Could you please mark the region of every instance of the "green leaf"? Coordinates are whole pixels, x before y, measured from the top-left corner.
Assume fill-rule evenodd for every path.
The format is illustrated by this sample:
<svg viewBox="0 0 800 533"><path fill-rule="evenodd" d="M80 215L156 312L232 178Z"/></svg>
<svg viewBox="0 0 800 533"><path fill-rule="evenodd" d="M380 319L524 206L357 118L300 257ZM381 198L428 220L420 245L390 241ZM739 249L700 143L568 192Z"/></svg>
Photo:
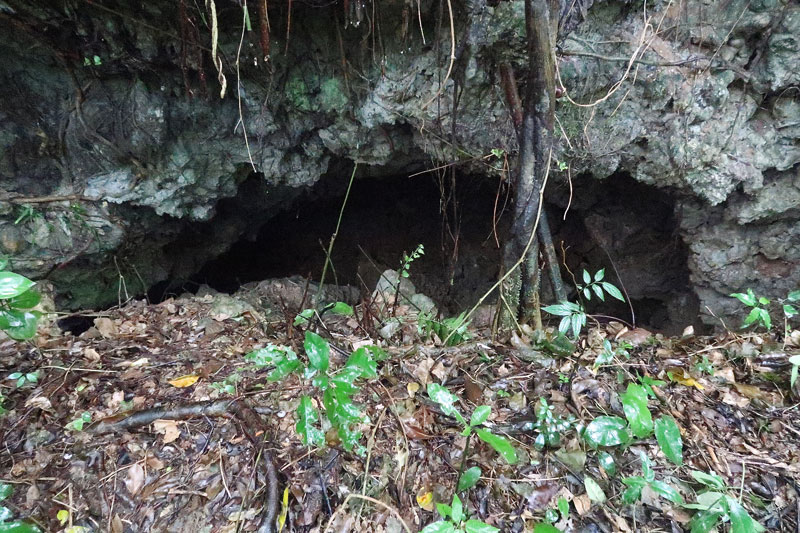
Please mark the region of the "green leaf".
<svg viewBox="0 0 800 533"><path fill-rule="evenodd" d="M601 284L605 291L611 296L616 299L625 303L625 299L619 289L611 283L603 281Z"/></svg>
<svg viewBox="0 0 800 533"><path fill-rule="evenodd" d="M298 420L295 426L296 431L302 436L302 441L305 446L320 445L324 444L324 434L316 425L319 421L319 415L316 409L313 405L311 398L303 395L297 409Z"/></svg>
<svg viewBox="0 0 800 533"><path fill-rule="evenodd" d="M10 299L18 296L29 290L35 283L27 278L18 274L8 271L0 271L0 299Z"/></svg>
<svg viewBox="0 0 800 533"><path fill-rule="evenodd" d="M590 275L586 269L584 269L582 274L583 280L585 284L589 284L592 280L591 276Z"/></svg>
<svg viewBox="0 0 800 533"><path fill-rule="evenodd" d="M307 330L305 334L304 347L311 367L322 372L328 371L329 363L329 358L330 348L328 342L320 336L315 333Z"/></svg>
<svg viewBox="0 0 800 533"><path fill-rule="evenodd" d="M785 304L784 303L783 308L784 313L787 318L791 318L797 315L798 314L798 310L793 306L789 304Z"/></svg>
<svg viewBox="0 0 800 533"><path fill-rule="evenodd" d="M584 286L583 291L584 296L587 300L591 300L591 293L589 288Z"/></svg>
<svg viewBox="0 0 800 533"><path fill-rule="evenodd" d="M561 530L550 524L539 523L534 526L533 533L562 533Z"/></svg>
<svg viewBox="0 0 800 533"><path fill-rule="evenodd" d="M0 533L41 533L41 529L35 525L25 522L18 520L14 521L0 524Z"/></svg>
<svg viewBox="0 0 800 533"><path fill-rule="evenodd" d="M800 302L800 290L794 290L796 291L791 291L787 296L787 300L794 302Z"/></svg>
<svg viewBox="0 0 800 533"><path fill-rule="evenodd" d="M585 319L585 315L576 313L571 316L571 326L575 339L579 336L581 330L582 324Z"/></svg>
<svg viewBox="0 0 800 533"><path fill-rule="evenodd" d="M606 496L604 492L598 483L588 475L584 477L584 483L589 499L593 502L598 503L602 503L606 501Z"/></svg>
<svg viewBox="0 0 800 533"><path fill-rule="evenodd" d="M684 500L678 491L670 485L662 481L654 480L649 485L652 490L666 499L676 504L683 504Z"/></svg>
<svg viewBox="0 0 800 533"><path fill-rule="evenodd" d="M759 297L758 300L759 304L764 305L766 305L765 306L770 304L770 300L767 298L763 297Z"/></svg>
<svg viewBox="0 0 800 533"><path fill-rule="evenodd" d="M756 299L754 295L752 290L748 290L748 294L742 293L733 293L728 296L738 299L742 303L746 305L751 307L756 305Z"/></svg>
<svg viewBox="0 0 800 533"><path fill-rule="evenodd" d="M452 513L452 506L442 503L436 503L436 507L437 511L441 517L446 519L450 517Z"/></svg>
<svg viewBox="0 0 800 533"><path fill-rule="evenodd" d="M434 401L438 403L445 414L456 418L462 425L467 425L466 421L460 413L456 410L454 406L459 399L446 388L436 383L429 383L427 389L428 396Z"/></svg>
<svg viewBox="0 0 800 533"><path fill-rule="evenodd" d="M4 255L0 255L0 270L5 271L8 267L9 261L8 257ZM790 295L791 297L791 292Z"/></svg>
<svg viewBox="0 0 800 533"><path fill-rule="evenodd" d="M628 385L626 393L621 396L621 400L623 405L623 410L628 421L632 432L636 437L641 438L649 436L653 431L653 423L651 414L647 405L647 393L643 386L632 383Z"/></svg>
<svg viewBox="0 0 800 533"><path fill-rule="evenodd" d="M655 421L655 433L658 444L664 454L670 461L679 466L683 465L682 455L683 445L680 430L673 418L668 416L664 416Z"/></svg>
<svg viewBox="0 0 800 533"><path fill-rule="evenodd" d="M5 483L0 483L0 502L6 499L13 494L14 490L13 486L9 484Z"/></svg>
<svg viewBox="0 0 800 533"><path fill-rule="evenodd" d="M275 369L270 372L267 377L268 381L273 382L280 380L301 367L301 362L296 359L283 359L275 362Z"/></svg>
<svg viewBox="0 0 800 533"><path fill-rule="evenodd" d="M41 300L41 296L39 292L31 289L26 291L18 296L12 298L7 302L11 308L18 309L30 309L37 306Z"/></svg>
<svg viewBox="0 0 800 533"><path fill-rule="evenodd" d="M12 309L10 310L0 310L0 329L4 329L10 338L17 340L25 340L33 338L36 334L37 325L40 314L34 311L23 311Z"/></svg>
<svg viewBox="0 0 800 533"><path fill-rule="evenodd" d="M331 313L339 315L348 316L353 316L354 312L353 307L343 302L339 301L333 304L329 309Z"/></svg>
<svg viewBox="0 0 800 533"><path fill-rule="evenodd" d="M601 301L604 301L605 297L604 292L600 286L596 284L595 284L591 286L594 292Z"/></svg>
<svg viewBox="0 0 800 533"><path fill-rule="evenodd" d="M588 424L584 433L585 438L592 446L615 446L626 443L630 440L627 430L627 424L623 419L615 416L601 416L596 418Z"/></svg>
<svg viewBox="0 0 800 533"><path fill-rule="evenodd" d="M567 308L562 304L554 304L542 308L542 310L550 314L558 316L570 316L573 311Z"/></svg>
<svg viewBox="0 0 800 533"><path fill-rule="evenodd" d="M457 487L457 492L462 492L471 488L475 486L480 478L481 474L481 470L478 466L474 466L465 470L462 474L458 482Z"/></svg>
<svg viewBox="0 0 800 533"><path fill-rule="evenodd" d="M367 378L377 378L377 363L372 358L369 350L364 347L361 347L351 353L346 363L345 367L353 367L359 370L360 377Z"/></svg>
<svg viewBox="0 0 800 533"><path fill-rule="evenodd" d="M451 517L453 522L457 524L461 522L464 517L463 514L463 505L457 494L453 494L453 500L451 506Z"/></svg>
<svg viewBox="0 0 800 533"><path fill-rule="evenodd" d="M430 524L423 529L420 533L453 533L456 531L454 526L451 522L442 520Z"/></svg>
<svg viewBox="0 0 800 533"><path fill-rule="evenodd" d="M570 316L564 316L560 322L559 325L558 329L560 333L565 334L569 331L570 327Z"/></svg>
<svg viewBox="0 0 800 533"><path fill-rule="evenodd" d="M714 529L717 523L724 513L723 511L713 510L704 510L694 515L689 524L691 533L708 533Z"/></svg>
<svg viewBox="0 0 800 533"><path fill-rule="evenodd" d="M615 460L613 456L607 452L603 451L598 456L598 463L608 475L613 477L616 473L617 469Z"/></svg>
<svg viewBox="0 0 800 533"><path fill-rule="evenodd" d="M498 528L494 527L483 522L475 519L470 519L465 522L465 529L466 533L496 533L500 531Z"/></svg>
<svg viewBox="0 0 800 533"><path fill-rule="evenodd" d="M771 329L771 318L767 310L765 309L759 309L759 313L761 322L763 323L768 330Z"/></svg>
<svg viewBox="0 0 800 533"><path fill-rule="evenodd" d="M504 458L508 464L514 465L517 461L516 451L507 439L501 436L495 435L488 430L480 427L475 429L476 433L480 439L488 444Z"/></svg>
<svg viewBox="0 0 800 533"><path fill-rule="evenodd" d="M759 533L765 530L763 526L752 518L743 506L734 498L729 496L724 496L728 507L728 514L731 524L731 533Z"/></svg>
<svg viewBox="0 0 800 533"><path fill-rule="evenodd" d="M628 488L623 492L622 499L625 504L632 504L640 499L642 489L647 485L647 481L643 478L638 476L626 478L621 480Z"/></svg>
<svg viewBox="0 0 800 533"><path fill-rule="evenodd" d="M761 309L757 307L754 307L747 316L744 321L742 327L744 328L754 323L760 319L761 315Z"/></svg>
<svg viewBox="0 0 800 533"><path fill-rule="evenodd" d="M483 405L476 408L471 417L469 426L478 426L482 424L487 420L490 415L491 411L490 407L486 405Z"/></svg>
<svg viewBox="0 0 800 533"><path fill-rule="evenodd" d="M560 496L557 501L557 506L560 513L562 519L566 519L569 514L569 503L564 496Z"/></svg>
<svg viewBox="0 0 800 533"><path fill-rule="evenodd" d="M295 318L293 325L298 326L305 324L310 323L315 314L315 309L311 308L307 308L300 312Z"/></svg>
<svg viewBox="0 0 800 533"><path fill-rule="evenodd" d="M655 474L652 468L652 463L647 454L642 451L638 451L638 455L639 455L642 466L643 477L648 483L654 481L655 478Z"/></svg>
<svg viewBox="0 0 800 533"><path fill-rule="evenodd" d="M726 490L726 484L723 479L719 476L715 474L711 473L707 473L700 471L691 471L690 474L696 481L706 486L717 489L722 490Z"/></svg>

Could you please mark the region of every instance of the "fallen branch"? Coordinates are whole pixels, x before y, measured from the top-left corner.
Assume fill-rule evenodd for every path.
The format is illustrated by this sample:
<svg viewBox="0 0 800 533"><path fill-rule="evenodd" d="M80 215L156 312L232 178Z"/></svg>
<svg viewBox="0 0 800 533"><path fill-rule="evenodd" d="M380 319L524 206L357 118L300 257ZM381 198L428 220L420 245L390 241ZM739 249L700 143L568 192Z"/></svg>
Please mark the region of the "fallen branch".
<svg viewBox="0 0 800 533"><path fill-rule="evenodd" d="M264 439L258 437L265 433L263 422L257 413L243 401L238 399L230 400L222 400L185 404L170 408L156 408L136 412L126 417L105 419L90 427L86 431L91 434L96 435L121 432L148 425L157 420L182 420L200 416L234 418L240 421L245 434L256 449L255 457L261 456L259 465L267 481L267 494L264 506L264 515L257 533L273 533L278 509L278 484L277 473L271 454L266 448Z"/></svg>

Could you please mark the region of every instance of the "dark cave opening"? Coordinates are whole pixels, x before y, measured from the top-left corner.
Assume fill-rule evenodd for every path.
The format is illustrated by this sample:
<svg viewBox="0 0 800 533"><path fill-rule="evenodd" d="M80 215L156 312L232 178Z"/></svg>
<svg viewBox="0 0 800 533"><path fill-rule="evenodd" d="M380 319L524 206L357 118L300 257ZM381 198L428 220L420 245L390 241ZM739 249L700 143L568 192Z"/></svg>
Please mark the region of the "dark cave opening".
<svg viewBox="0 0 800 533"><path fill-rule="evenodd" d="M383 269L398 269L404 252L409 253L422 243L426 254L411 264L411 280L419 290L434 299L446 314L455 314L471 307L499 277L501 249L510 221L508 198L507 188L493 178L456 174L454 188L448 173L443 179L436 173L382 177L369 176L368 170L353 182L333 250L326 282L357 287L365 297L371 293ZM697 300L691 290L687 264L688 250L679 236L673 195L637 182L627 174L618 174L601 181L590 177L577 178L571 201L567 188L555 185L547 192L549 217L566 285L571 288L570 299L575 300L583 268L593 273L605 267L606 279L625 291L631 299L638 325L673 334L689 324L699 326ZM211 225L245 217L249 227L213 259L197 267L187 281L170 280L154 287L149 295L156 300L204 285L232 294L244 283L299 275L318 282L325 262L325 251L336 227L350 172L343 167L328 174L303 192L282 193L285 199L266 215L250 206L269 193L260 176L253 176L241 184L238 197L221 201ZM594 299L586 303L589 313L616 317L632 323L629 305L609 298L600 303ZM197 246L209 232L195 229L195 235L171 246L174 252ZM543 301L553 301L545 274ZM457 233L450 223L459 220Z"/></svg>

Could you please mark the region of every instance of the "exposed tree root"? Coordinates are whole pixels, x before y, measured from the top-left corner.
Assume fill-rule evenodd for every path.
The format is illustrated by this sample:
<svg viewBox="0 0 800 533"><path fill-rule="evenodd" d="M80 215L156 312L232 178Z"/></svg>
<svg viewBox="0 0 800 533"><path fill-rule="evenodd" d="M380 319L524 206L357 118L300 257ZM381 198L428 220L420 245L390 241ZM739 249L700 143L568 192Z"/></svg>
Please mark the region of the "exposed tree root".
<svg viewBox="0 0 800 533"><path fill-rule="evenodd" d="M264 504L264 515L257 533L273 533L275 529L275 522L278 510L278 483L277 472L271 453L267 448L265 439L261 436L265 434L264 424L258 414L241 399L227 400L221 400L186 404L168 408L157 408L139 411L120 419L106 419L87 429L88 433L96 435L121 432L148 425L157 420L182 420L200 416L234 418L240 421L245 434L256 449L255 457L261 459L257 464L267 481L267 495Z"/></svg>

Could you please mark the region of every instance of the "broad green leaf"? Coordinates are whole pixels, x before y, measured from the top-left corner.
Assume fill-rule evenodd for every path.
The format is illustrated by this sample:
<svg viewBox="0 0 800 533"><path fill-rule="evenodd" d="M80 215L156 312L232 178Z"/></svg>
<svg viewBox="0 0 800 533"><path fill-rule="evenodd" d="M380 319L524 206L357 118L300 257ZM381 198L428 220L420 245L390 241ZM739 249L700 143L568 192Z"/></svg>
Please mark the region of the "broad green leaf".
<svg viewBox="0 0 800 533"><path fill-rule="evenodd" d="M475 429L476 433L480 439L487 443L505 459L508 464L515 464L517 461L516 451L507 439L501 436L495 435L488 430L480 427Z"/></svg>
<svg viewBox="0 0 800 533"><path fill-rule="evenodd" d="M601 416L596 418L591 422L587 426L584 434L587 441L594 446L615 446L627 443L630 439L627 429L627 424L622 418L614 416Z"/></svg>
<svg viewBox="0 0 800 533"><path fill-rule="evenodd" d="M377 363L372 358L369 351L365 347L361 347L351 353L346 363L345 367L354 367L358 369L361 377L366 378L373 378L377 377Z"/></svg>
<svg viewBox="0 0 800 533"><path fill-rule="evenodd" d="M495 527L478 520L470 519L465 522L465 529L466 533L496 533L500 531L499 529Z"/></svg>
<svg viewBox="0 0 800 533"><path fill-rule="evenodd" d="M616 464L615 460L613 456L607 452L603 451L598 456L598 463L608 475L613 477L616 473Z"/></svg>
<svg viewBox="0 0 800 533"><path fill-rule="evenodd" d="M451 517L453 522L457 524L461 522L464 517L463 514L463 505L460 499L457 494L453 494L453 500L451 506Z"/></svg>
<svg viewBox="0 0 800 533"><path fill-rule="evenodd" d="M561 530L550 524L539 523L534 526L533 533L562 533Z"/></svg>
<svg viewBox="0 0 800 533"><path fill-rule="evenodd" d="M787 299L790 301L796 302L800 302L800 290L794 290L796 291L792 291L788 294Z"/></svg>
<svg viewBox="0 0 800 533"><path fill-rule="evenodd" d="M27 278L15 273L7 271L0 271L0 299L10 299L18 296L30 289L35 283Z"/></svg>
<svg viewBox="0 0 800 533"><path fill-rule="evenodd" d="M315 316L315 309L311 308L307 308L300 312L295 318L293 325L298 326L310 323L311 319Z"/></svg>
<svg viewBox="0 0 800 533"><path fill-rule="evenodd" d="M10 310L0 310L0 329L4 330L12 339L19 340L25 340L33 338L36 334L37 325L40 314L34 311L23 311L12 309Z"/></svg>
<svg viewBox="0 0 800 533"><path fill-rule="evenodd" d="M606 496L604 492L598 483L588 475L584 477L584 483L589 499L593 502L598 503L602 503L606 501Z"/></svg>
<svg viewBox="0 0 800 533"><path fill-rule="evenodd" d="M572 310L568 309L562 304L553 304L555 305L550 305L542 308L542 310L550 314L561 316L568 316L572 314Z"/></svg>
<svg viewBox="0 0 800 533"><path fill-rule="evenodd" d="M751 307L756 304L756 299L752 291L753 290L749 290L747 294L743 293L733 293L728 296L738 299L742 303L746 305Z"/></svg>
<svg viewBox="0 0 800 533"><path fill-rule="evenodd" d="M329 358L330 348L328 342L320 336L315 333L307 330L305 334L304 347L311 367L322 372L328 371L329 363Z"/></svg>
<svg viewBox="0 0 800 533"><path fill-rule="evenodd" d="M622 498L623 502L627 504L632 504L640 499L642 489L647 485L647 481L643 478L638 476L626 478L620 480L628 487L624 492Z"/></svg>
<svg viewBox="0 0 800 533"><path fill-rule="evenodd" d="M582 324L585 319L585 315L581 314L573 314L571 317L571 325L574 337L577 338L579 335L581 330Z"/></svg>
<svg viewBox="0 0 800 533"><path fill-rule="evenodd" d="M691 533L708 533L713 530L724 513L723 511L709 510L704 510L694 515L689 524Z"/></svg>
<svg viewBox="0 0 800 533"><path fill-rule="evenodd" d="M482 424L487 420L491 413L491 408L487 405L483 405L476 408L471 417L470 422L470 426L478 426Z"/></svg>
<svg viewBox="0 0 800 533"><path fill-rule="evenodd" d="M593 280L592 279L590 275L586 269L584 269L582 275L584 283L588 284L589 283Z"/></svg>
<svg viewBox="0 0 800 533"><path fill-rule="evenodd" d="M670 461L679 466L683 465L682 455L683 445L680 430L673 418L668 416L664 416L655 421L655 433L657 441L662 451Z"/></svg>
<svg viewBox="0 0 800 533"><path fill-rule="evenodd" d="M761 315L760 313L761 309L755 306L750 312L745 319L743 323L742 327L746 327L754 323L759 320Z"/></svg>
<svg viewBox="0 0 800 533"><path fill-rule="evenodd" d="M584 287L583 292L584 296L587 300L591 300L591 293L589 287Z"/></svg>
<svg viewBox="0 0 800 533"><path fill-rule="evenodd" d="M713 488L721 490L726 490L726 484L723 479L719 476L715 474L702 472L703 471L691 471L690 474L695 480L704 485Z"/></svg>
<svg viewBox="0 0 800 533"><path fill-rule="evenodd" d="M564 316L560 322L558 328L560 333L565 334L569 331L570 327L570 316Z"/></svg>
<svg viewBox="0 0 800 533"><path fill-rule="evenodd" d="M564 496L560 496L557 501L557 506L560 513L562 519L566 519L569 514L569 503Z"/></svg>
<svg viewBox="0 0 800 533"><path fill-rule="evenodd" d="M11 308L20 309L30 309L37 306L41 300L41 296L39 292L34 290L28 290L17 296L12 298L7 302Z"/></svg>
<svg viewBox="0 0 800 533"><path fill-rule="evenodd" d="M13 521L0 524L0 533L41 533L41 529L35 525L25 522L18 520Z"/></svg>
<svg viewBox="0 0 800 533"><path fill-rule="evenodd" d="M682 505L684 508L696 510L712 510L716 511L727 512L722 504L726 504L724 501L725 494L719 492L710 491L706 492L703 492L697 495L696 499L696 503Z"/></svg>
<svg viewBox="0 0 800 533"><path fill-rule="evenodd" d="M642 467L643 478L648 482L652 482L655 478L655 473L652 468L652 463L647 454L642 451L638 451Z"/></svg>
<svg viewBox="0 0 800 533"><path fill-rule="evenodd" d="M422 529L420 533L453 533L456 531L454 526L451 522L442 520L431 524Z"/></svg>
<svg viewBox="0 0 800 533"><path fill-rule="evenodd" d="M295 426L296 431L302 436L302 441L305 446L320 445L324 444L324 434L316 425L319 421L319 416L317 411L314 407L311 398L303 395L297 409L298 420Z"/></svg>
<svg viewBox="0 0 800 533"><path fill-rule="evenodd" d="M789 304L785 304L784 303L783 308L784 313L787 318L791 318L797 315L798 314L798 310L793 306Z"/></svg>
<svg viewBox="0 0 800 533"><path fill-rule="evenodd" d="M467 425L466 421L460 413L456 410L454 406L459 399L446 388L436 383L429 383L427 389L428 396L434 401L438 403L445 414L455 417L458 421L464 425Z"/></svg>
<svg viewBox="0 0 800 533"><path fill-rule="evenodd" d="M339 301L333 304L329 309L331 313L339 315L348 316L352 316L354 313L353 307L343 302Z"/></svg>
<svg viewBox="0 0 800 533"><path fill-rule="evenodd" d="M592 285L592 289L597 296L601 301L604 301L605 296L604 292L600 286L596 284Z"/></svg>
<svg viewBox="0 0 800 533"><path fill-rule="evenodd" d="M436 507L437 511L442 518L446 519L450 517L452 513L452 506L442 503L436 503Z"/></svg>
<svg viewBox="0 0 800 533"><path fill-rule="evenodd" d="M668 484L662 481L654 480L649 485L652 490L666 499L676 504L683 504L684 501L678 490L677 490Z"/></svg>
<svg viewBox="0 0 800 533"><path fill-rule="evenodd" d="M480 478L481 474L481 470L478 466L474 466L465 470L462 474L458 482L457 489L458 492L462 492L471 488L475 486Z"/></svg>
<svg viewBox="0 0 800 533"><path fill-rule="evenodd" d="M771 329L771 318L767 310L765 309L759 309L759 313L761 322L763 323L768 330Z"/></svg>
<svg viewBox="0 0 800 533"><path fill-rule="evenodd" d="M651 414L647 405L647 394L643 386L632 383L628 385L626 393L621 396L621 400L623 405L623 410L628 421L632 432L635 437L642 438L649 436L653 431L653 423Z"/></svg>
<svg viewBox="0 0 800 533"><path fill-rule="evenodd" d="M602 268L596 272L594 277L594 281L599 281L603 280L605 271L605 268Z"/></svg>
<svg viewBox="0 0 800 533"><path fill-rule="evenodd" d="M282 379L302 366L301 363L298 359L284 359L275 362L275 369L270 372L267 377L268 381L274 382Z"/></svg>
<svg viewBox="0 0 800 533"><path fill-rule="evenodd" d="M769 305L771 301L767 298L763 297L759 297L758 300L759 304L764 305L764 306Z"/></svg>
<svg viewBox="0 0 800 533"><path fill-rule="evenodd" d="M608 282L603 281L601 284L606 292L615 299L625 302L625 300L622 294L618 288L612 284Z"/></svg>
<svg viewBox="0 0 800 533"><path fill-rule="evenodd" d="M729 496L725 496L728 508L728 514L731 524L731 533L759 533L765 530L764 526L753 519L742 505L734 498Z"/></svg>
<svg viewBox="0 0 800 533"><path fill-rule="evenodd" d="M5 483L0 483L0 502L6 499L13 494L14 490L13 486L9 484Z"/></svg>

